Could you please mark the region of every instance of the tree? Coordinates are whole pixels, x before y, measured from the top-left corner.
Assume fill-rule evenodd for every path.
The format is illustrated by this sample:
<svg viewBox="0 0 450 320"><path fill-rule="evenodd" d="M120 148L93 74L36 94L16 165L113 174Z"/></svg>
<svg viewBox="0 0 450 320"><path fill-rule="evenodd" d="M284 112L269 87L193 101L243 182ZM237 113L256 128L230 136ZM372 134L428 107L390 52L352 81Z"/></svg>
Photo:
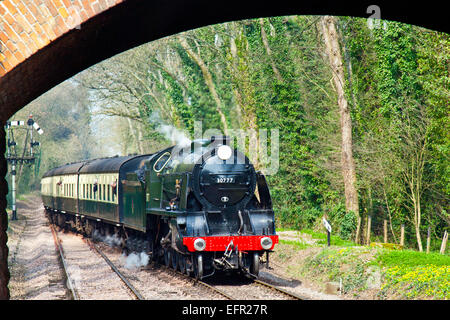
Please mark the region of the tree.
<svg viewBox="0 0 450 320"><path fill-rule="evenodd" d="M344 89L345 80L342 57L339 40L339 35L336 29L336 20L334 17L326 16L321 19L322 27L326 52L329 58L330 66L332 70L334 87L338 96L338 104L340 115L341 135L342 139L341 146L341 168L345 190L346 206L347 211L353 211L357 217L357 221L356 242L359 242L361 220L359 212L358 194L356 188L356 173L355 164L353 156L352 129L352 124L349 106L345 96L345 87Z"/></svg>
<svg viewBox="0 0 450 320"><path fill-rule="evenodd" d="M211 73L208 68L208 67L201 57L200 52L200 48L197 44L197 52L194 51L190 46L184 35L179 35L178 39L181 45L187 53L191 58L200 68L203 75L204 80L216 104L216 108L217 112L220 116L221 121L225 135L229 135L227 120L225 115L223 111L222 102L217 92Z"/></svg>

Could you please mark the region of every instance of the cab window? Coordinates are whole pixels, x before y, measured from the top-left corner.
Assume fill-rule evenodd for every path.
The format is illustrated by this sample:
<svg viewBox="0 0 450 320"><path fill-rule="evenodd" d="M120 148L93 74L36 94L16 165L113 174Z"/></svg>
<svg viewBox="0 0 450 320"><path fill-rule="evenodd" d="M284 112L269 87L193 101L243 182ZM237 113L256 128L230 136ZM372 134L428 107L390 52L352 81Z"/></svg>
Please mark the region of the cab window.
<svg viewBox="0 0 450 320"><path fill-rule="evenodd" d="M154 171L156 172L160 172L166 165L169 161L171 157L171 156L170 152L167 152L165 153L159 157L159 158L155 163L153 167Z"/></svg>

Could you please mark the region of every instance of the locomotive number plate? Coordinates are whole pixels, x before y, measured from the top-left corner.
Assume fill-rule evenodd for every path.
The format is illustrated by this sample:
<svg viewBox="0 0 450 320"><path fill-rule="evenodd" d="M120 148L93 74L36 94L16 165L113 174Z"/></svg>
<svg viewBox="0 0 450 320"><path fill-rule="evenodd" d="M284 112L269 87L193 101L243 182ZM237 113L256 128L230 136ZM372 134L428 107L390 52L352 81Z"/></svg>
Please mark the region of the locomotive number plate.
<svg viewBox="0 0 450 320"><path fill-rule="evenodd" d="M216 179L216 183L233 183L235 182L235 178L233 177L217 177Z"/></svg>

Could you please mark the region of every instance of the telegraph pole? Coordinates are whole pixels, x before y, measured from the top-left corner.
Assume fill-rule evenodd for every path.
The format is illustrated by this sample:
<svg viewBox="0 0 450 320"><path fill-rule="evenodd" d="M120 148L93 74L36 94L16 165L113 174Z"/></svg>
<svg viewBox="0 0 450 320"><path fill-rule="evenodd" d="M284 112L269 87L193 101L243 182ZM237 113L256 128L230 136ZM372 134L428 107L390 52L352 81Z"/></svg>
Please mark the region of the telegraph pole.
<svg viewBox="0 0 450 320"><path fill-rule="evenodd" d="M35 158L33 148L39 146L39 142L33 140L33 128L41 135L43 131L30 115L26 123L23 121L6 121L7 137L7 155L6 160L11 166L11 181L12 203L12 213L11 220L17 220L16 199L16 174L17 176L16 166L20 163L20 171L19 178L24 164L34 164ZM14 138L14 129L18 129L20 128L26 130L25 143L24 141L23 151L21 157L17 153L17 144ZM30 136L30 142L28 145L27 142Z"/></svg>

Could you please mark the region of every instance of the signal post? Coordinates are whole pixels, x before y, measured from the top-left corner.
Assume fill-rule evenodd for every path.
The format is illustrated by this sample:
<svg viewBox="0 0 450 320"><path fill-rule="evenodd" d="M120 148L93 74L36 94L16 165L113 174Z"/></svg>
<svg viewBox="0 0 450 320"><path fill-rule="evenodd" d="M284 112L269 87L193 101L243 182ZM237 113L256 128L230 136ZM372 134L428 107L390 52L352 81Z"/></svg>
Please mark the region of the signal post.
<svg viewBox="0 0 450 320"><path fill-rule="evenodd" d="M35 154L32 147L37 147L41 144L33 139L33 128L41 135L43 131L30 115L28 120L26 121L17 120L7 121L5 127L7 131L7 155L6 160L11 166L11 181L12 203L12 213L11 220L17 220L16 199L16 185L17 165L20 165L19 176L21 172L24 164L34 164L35 158ZM14 129L18 129L20 128L26 130L25 140L23 148L22 154L18 155L17 144L14 137ZM31 141L28 143L28 138Z"/></svg>

